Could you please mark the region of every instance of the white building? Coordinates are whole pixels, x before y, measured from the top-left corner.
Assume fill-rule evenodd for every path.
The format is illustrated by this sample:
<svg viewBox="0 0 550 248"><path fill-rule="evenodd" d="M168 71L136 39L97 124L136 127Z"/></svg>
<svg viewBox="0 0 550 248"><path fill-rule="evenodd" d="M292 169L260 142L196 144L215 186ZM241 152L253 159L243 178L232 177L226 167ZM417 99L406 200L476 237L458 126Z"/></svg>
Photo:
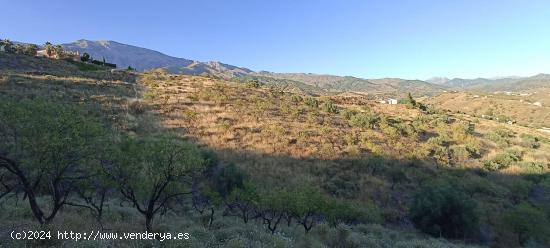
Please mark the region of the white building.
<svg viewBox="0 0 550 248"><path fill-rule="evenodd" d="M0 45L0 52L5 52L5 45Z"/></svg>
<svg viewBox="0 0 550 248"><path fill-rule="evenodd" d="M398 100L397 99L389 98L387 101L388 104L397 104L398 102Z"/></svg>

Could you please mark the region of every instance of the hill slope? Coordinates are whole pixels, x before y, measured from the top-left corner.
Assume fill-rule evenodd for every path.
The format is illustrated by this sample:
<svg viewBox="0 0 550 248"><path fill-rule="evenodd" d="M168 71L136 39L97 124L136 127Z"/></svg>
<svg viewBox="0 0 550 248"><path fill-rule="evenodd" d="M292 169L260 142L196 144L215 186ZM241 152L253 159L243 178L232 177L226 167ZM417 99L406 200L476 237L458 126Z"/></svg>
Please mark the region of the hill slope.
<svg viewBox="0 0 550 248"><path fill-rule="evenodd" d="M445 86L452 89L469 90L494 91L514 91L529 90L535 87L547 86L550 85L550 75L546 74L540 74L530 77L506 77L490 79L484 78L469 79L455 78L450 80L445 78L434 78L427 80L430 82Z"/></svg>
<svg viewBox="0 0 550 248"><path fill-rule="evenodd" d="M348 91L369 92L369 94L387 94L397 96L411 92L416 95L434 95L442 92L445 87L417 80L391 79L365 79L346 76L320 75L308 73L274 73L262 71L257 73L245 68L213 61L203 62L169 56L156 51L112 41L101 41L79 40L72 43L62 44L66 50L89 54L94 58L100 60L104 58L108 61L116 64L120 68L131 66L141 71L157 68L164 68L172 73L176 73L192 75L207 74L226 79L237 78L241 80L255 79L265 84L285 87L290 86L310 93L317 94L324 91Z"/></svg>
<svg viewBox="0 0 550 248"><path fill-rule="evenodd" d="M207 73L228 78L252 72L250 70L217 62L202 62L181 58L173 57L153 50L125 44L113 41L92 41L83 39L70 43L62 44L65 50L76 51L80 53L88 53L94 58L100 60L104 57L108 62L115 63L120 68L125 68L130 66L140 71L148 70L158 68L164 68L173 73L181 73L195 75L203 73Z"/></svg>
<svg viewBox="0 0 550 248"><path fill-rule="evenodd" d="M265 219L251 218L246 224L237 217L225 215L226 205L212 206L215 219L209 224L209 212L194 211L190 197L185 196L188 201L176 202L154 221L158 230L170 232L188 231L191 235L190 241L166 241L168 246L187 245L194 247L216 246L263 247L463 247L464 241L496 247L518 247L525 234L537 245L548 246L550 178L548 174L550 157L550 136L527 127L505 125L497 122L431 108L425 111L403 105L378 104L359 94L311 96L254 85L248 85L211 77L168 74L161 70L139 73L104 70L88 72L69 62L0 53L0 100L48 97L68 104L93 107L118 130L132 136L155 135L168 131L216 154L222 164L233 164L248 173L251 181L260 190L274 191L283 188L301 189L311 187L343 203L352 203L364 216L359 220L331 224L324 215L315 213L311 231L305 232L296 217L281 222L276 232L270 233ZM142 232L143 222L138 212L127 202L121 202L116 189L106 207L105 229ZM12 247L15 241L8 237L11 229L29 226L33 223L26 204L12 198L2 201L0 241ZM60 217L48 227L85 232L87 228L100 229L87 210L67 206L60 210ZM467 224L472 233L454 236L457 244L441 238L440 226L449 227L448 215L437 215L439 211L449 211L458 219L475 215ZM102 246L136 247L134 240L113 241L106 240ZM538 224L527 232L517 228L516 219ZM429 215L421 222L411 216L414 211ZM70 245L72 241L54 241L46 246ZM345 216L355 211L354 207L337 213ZM435 232L425 228L424 223L434 223ZM464 201L472 212L462 211ZM295 202L276 206L284 209ZM431 238L421 230L440 239ZM438 204L449 208L438 208Z"/></svg>
<svg viewBox="0 0 550 248"><path fill-rule="evenodd" d="M347 76L324 75L308 73L277 73L262 71L252 75L299 82L329 91L344 92L350 91L355 92L366 92L373 95L390 95L396 97L403 96L409 92L416 96L433 95L441 93L445 90L445 87L418 80L408 80L396 78L372 79L366 79Z"/></svg>

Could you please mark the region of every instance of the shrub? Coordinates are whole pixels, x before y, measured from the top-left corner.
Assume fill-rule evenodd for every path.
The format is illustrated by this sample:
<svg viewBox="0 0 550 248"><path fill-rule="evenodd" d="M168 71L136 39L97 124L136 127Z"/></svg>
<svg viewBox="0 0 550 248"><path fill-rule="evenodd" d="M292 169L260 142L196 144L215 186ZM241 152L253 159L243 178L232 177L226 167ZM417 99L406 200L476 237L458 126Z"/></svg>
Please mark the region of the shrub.
<svg viewBox="0 0 550 248"><path fill-rule="evenodd" d="M293 96L292 94L291 100L292 102L297 103L301 102L303 99L300 95L298 95L294 94Z"/></svg>
<svg viewBox="0 0 550 248"><path fill-rule="evenodd" d="M533 174L543 174L548 167L548 164L538 161L535 162L531 161L525 161L518 163L518 165L521 169L522 167L523 172Z"/></svg>
<svg viewBox="0 0 550 248"><path fill-rule="evenodd" d="M380 120L380 118L378 115L371 113L359 113L351 117L350 122L352 126L356 126L356 127L372 129L376 127Z"/></svg>
<svg viewBox="0 0 550 248"><path fill-rule="evenodd" d="M496 155L493 159L489 160L484 163L484 167L489 170L494 171L506 168L515 163L521 160L522 156L523 155L521 151L517 150L510 150L506 152Z"/></svg>
<svg viewBox="0 0 550 248"><path fill-rule="evenodd" d="M305 100L305 104L310 107L314 108L318 108L319 104L318 100L312 97L307 97Z"/></svg>
<svg viewBox="0 0 550 248"><path fill-rule="evenodd" d="M80 71L95 71L103 69L98 66L93 64L89 64L85 63L75 62L75 63Z"/></svg>
<svg viewBox="0 0 550 248"><path fill-rule="evenodd" d="M503 220L504 224L516 234L520 245L524 245L531 239L541 240L548 239L548 235L550 234L550 230L544 221L548 218L545 213L530 205L531 204L523 203L516 206L511 209L504 215Z"/></svg>
<svg viewBox="0 0 550 248"><path fill-rule="evenodd" d="M134 115L140 115L146 112L146 104L141 101L137 100L136 101L132 101L128 106L130 113Z"/></svg>
<svg viewBox="0 0 550 248"><path fill-rule="evenodd" d="M455 184L447 182L435 182L422 187L414 196L413 202L410 211L410 216L415 226L424 232L436 237L443 237L453 239L459 239L472 234L473 230L477 230L478 217L474 211L476 206L473 200Z"/></svg>
<svg viewBox="0 0 550 248"><path fill-rule="evenodd" d="M158 97L159 95L160 97L160 93L154 90L149 90L151 91L148 91L142 96L146 99L154 99Z"/></svg>
<svg viewBox="0 0 550 248"><path fill-rule="evenodd" d="M351 120L352 117L357 114L357 111L347 109L343 109L340 113L346 120Z"/></svg>
<svg viewBox="0 0 550 248"><path fill-rule="evenodd" d="M539 141L540 141L539 138L528 134L523 134L519 137L521 137L521 142L520 144L524 147L536 149L538 149L540 146L541 145Z"/></svg>
<svg viewBox="0 0 550 248"><path fill-rule="evenodd" d="M336 197L348 198L349 199L356 197L360 190L359 184L359 176L352 171L348 170L332 170L327 172L326 179L327 180L325 184L323 184L323 188L327 191L332 195Z"/></svg>
<svg viewBox="0 0 550 248"><path fill-rule="evenodd" d="M515 136L513 132L513 131L510 130L505 128L499 127L494 130L486 135L486 138L496 143L500 146L506 146L510 145L510 139L514 137Z"/></svg>
<svg viewBox="0 0 550 248"><path fill-rule="evenodd" d="M465 161L470 158L475 158L479 156L479 149L477 146L469 145L453 145L449 147L452 154L453 159L454 159L460 162L461 161Z"/></svg>
<svg viewBox="0 0 550 248"><path fill-rule="evenodd" d="M83 53L83 55L81 57L81 61L84 62L88 62L90 59L90 55L87 53Z"/></svg>
<svg viewBox="0 0 550 248"><path fill-rule="evenodd" d="M338 109L337 108L333 103L332 101L328 100L324 102L323 102L321 106L322 110L329 113L338 113Z"/></svg>
<svg viewBox="0 0 550 248"><path fill-rule="evenodd" d="M255 80L250 80L245 83L246 87L251 88L259 88L261 85L259 81Z"/></svg>
<svg viewBox="0 0 550 248"><path fill-rule="evenodd" d="M6 169L18 184L28 201L34 217L41 224L49 224L66 203L72 188L95 173L100 155L104 152L106 131L101 120L96 117L90 109L42 99L26 100L4 98L0 100L0 162L0 169ZM37 199L38 193L43 193L51 199L48 204L38 204ZM5 180L1 178L3 188Z"/></svg>

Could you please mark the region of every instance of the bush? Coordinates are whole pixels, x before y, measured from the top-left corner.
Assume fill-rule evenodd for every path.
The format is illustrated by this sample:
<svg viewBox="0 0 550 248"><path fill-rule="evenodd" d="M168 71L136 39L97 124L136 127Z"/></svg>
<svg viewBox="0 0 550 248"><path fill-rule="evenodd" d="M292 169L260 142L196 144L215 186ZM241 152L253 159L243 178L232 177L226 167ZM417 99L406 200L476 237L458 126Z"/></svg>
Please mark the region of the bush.
<svg viewBox="0 0 550 248"><path fill-rule="evenodd" d="M500 146L506 146L510 145L510 139L514 137L515 136L513 132L513 131L510 130L505 128L500 127L491 132L486 135L486 138L496 143Z"/></svg>
<svg viewBox="0 0 550 248"><path fill-rule="evenodd" d="M538 149L540 146L541 145L539 141L540 141L539 138L528 134L523 134L520 136L522 140L520 144L524 147L536 149Z"/></svg>
<svg viewBox="0 0 550 248"><path fill-rule="evenodd" d="M506 168L522 159L522 152L518 150L510 150L506 152L496 155L493 159L489 160L484 163L484 167L489 170L494 171Z"/></svg>
<svg viewBox="0 0 550 248"><path fill-rule="evenodd" d="M338 109L337 108L333 103L332 101L328 100L324 102L323 102L321 106L322 110L329 113L338 113Z"/></svg>
<svg viewBox="0 0 550 248"><path fill-rule="evenodd" d="M255 80L250 80L245 83L246 87L253 88L259 88L261 85L259 81Z"/></svg>
<svg viewBox="0 0 550 248"><path fill-rule="evenodd" d="M314 108L318 108L319 104L318 100L312 97L307 97L305 100L305 104L310 107Z"/></svg>
<svg viewBox="0 0 550 248"><path fill-rule="evenodd" d="M294 94L293 96L292 94L291 100L292 102L297 103L301 102L303 99L300 95L298 95Z"/></svg>
<svg viewBox="0 0 550 248"><path fill-rule="evenodd" d="M380 117L378 115L370 113L359 113L351 117L350 122L352 126L354 126L362 128L367 128L371 129L375 128L380 121Z"/></svg>
<svg viewBox="0 0 550 248"><path fill-rule="evenodd" d="M548 235L550 235L550 231L549 227L545 224L547 217L545 213L530 205L526 203L522 203L509 210L504 216L503 219L504 224L516 234L520 245L525 245L530 239L534 239L542 241L548 239Z"/></svg>
<svg viewBox="0 0 550 248"><path fill-rule="evenodd" d="M522 167L523 172L531 174L543 174L548 167L549 169L549 165L546 163L538 161L535 162L531 161L525 161L518 163L518 165L521 169Z"/></svg>
<svg viewBox="0 0 550 248"><path fill-rule="evenodd" d="M340 113L343 117L344 118L347 120L351 120L352 117L357 114L357 111L347 109L343 109Z"/></svg>
<svg viewBox="0 0 550 248"><path fill-rule="evenodd" d="M473 230L477 230L478 217L474 210L476 206L474 201L456 185L448 182L436 182L422 187L414 196L413 202L410 211L410 216L416 227L426 233L436 237L443 237L451 239L461 239L472 234Z"/></svg>
<svg viewBox="0 0 550 248"><path fill-rule="evenodd" d="M129 103L128 107L131 114L136 115L140 115L146 112L146 109L147 107L145 103L141 101L137 100Z"/></svg>
<svg viewBox="0 0 550 248"><path fill-rule="evenodd" d="M102 68L96 65L92 64L83 63L79 62L74 62L77 66L80 71L93 71L102 70Z"/></svg>

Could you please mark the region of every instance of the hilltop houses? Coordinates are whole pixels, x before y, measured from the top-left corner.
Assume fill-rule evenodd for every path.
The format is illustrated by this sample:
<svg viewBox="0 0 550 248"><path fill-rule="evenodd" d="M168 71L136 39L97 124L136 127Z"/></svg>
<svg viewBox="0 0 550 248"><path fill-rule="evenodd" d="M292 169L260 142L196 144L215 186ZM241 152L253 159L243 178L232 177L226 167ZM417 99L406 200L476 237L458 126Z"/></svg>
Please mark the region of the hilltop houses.
<svg viewBox="0 0 550 248"><path fill-rule="evenodd" d="M398 104L398 100L397 99L389 98L385 100L379 100L378 102L382 104L389 104L393 105Z"/></svg>
<svg viewBox="0 0 550 248"><path fill-rule="evenodd" d="M67 51L63 51L63 53L61 56L55 53L51 53L51 55L48 55L46 48L41 50L37 51L37 56L40 57L44 57L54 59L62 59L76 61L80 61L80 56L79 52Z"/></svg>

